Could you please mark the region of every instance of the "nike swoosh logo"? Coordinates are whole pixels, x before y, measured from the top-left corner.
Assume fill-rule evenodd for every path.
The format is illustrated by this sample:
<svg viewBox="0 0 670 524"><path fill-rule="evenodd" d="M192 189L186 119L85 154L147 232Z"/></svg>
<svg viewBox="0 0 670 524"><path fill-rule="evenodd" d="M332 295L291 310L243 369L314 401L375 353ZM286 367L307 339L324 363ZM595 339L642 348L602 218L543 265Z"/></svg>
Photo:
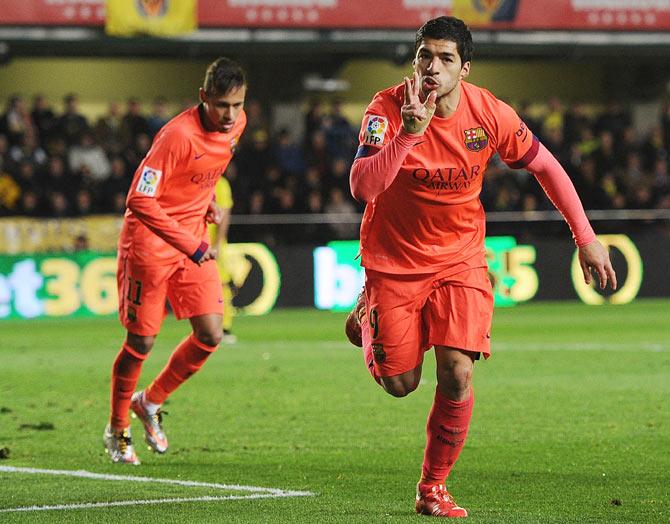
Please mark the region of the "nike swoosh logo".
<svg viewBox="0 0 670 524"><path fill-rule="evenodd" d="M197 160L203 156L204 156L205 153L201 153L203 154L198 154L200 155L196 154L195 156L195 160Z"/></svg>

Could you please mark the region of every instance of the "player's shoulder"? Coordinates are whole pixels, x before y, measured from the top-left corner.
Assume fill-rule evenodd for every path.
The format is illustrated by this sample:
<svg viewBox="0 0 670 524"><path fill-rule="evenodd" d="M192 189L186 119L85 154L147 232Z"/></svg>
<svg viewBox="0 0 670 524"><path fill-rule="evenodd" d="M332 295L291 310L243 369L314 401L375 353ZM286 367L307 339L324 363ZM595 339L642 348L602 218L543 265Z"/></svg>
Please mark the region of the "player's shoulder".
<svg viewBox="0 0 670 524"><path fill-rule="evenodd" d="M156 136L155 141L162 140L160 141L178 142L185 141L190 142L191 137L201 132L198 122L198 118L197 107L192 107L176 115L163 126Z"/></svg>
<svg viewBox="0 0 670 524"><path fill-rule="evenodd" d="M467 102L472 113L476 114L484 122L488 122L496 126L505 123L512 123L516 124L518 117L514 109L507 103L497 97L486 89L466 82L462 82L462 86L467 98Z"/></svg>
<svg viewBox="0 0 670 524"><path fill-rule="evenodd" d="M366 114L383 117L392 122L397 122L400 118L400 108L404 102L404 84L400 84L385 89L376 93L367 108Z"/></svg>
<svg viewBox="0 0 670 524"><path fill-rule="evenodd" d="M463 90L471 106L478 107L485 109L492 109L497 107L503 102L487 89L464 81L461 84Z"/></svg>
<svg viewBox="0 0 670 524"><path fill-rule="evenodd" d="M387 88L376 93L373 98L373 103L377 102L384 105L388 105L400 107L403 103L404 99L404 82Z"/></svg>

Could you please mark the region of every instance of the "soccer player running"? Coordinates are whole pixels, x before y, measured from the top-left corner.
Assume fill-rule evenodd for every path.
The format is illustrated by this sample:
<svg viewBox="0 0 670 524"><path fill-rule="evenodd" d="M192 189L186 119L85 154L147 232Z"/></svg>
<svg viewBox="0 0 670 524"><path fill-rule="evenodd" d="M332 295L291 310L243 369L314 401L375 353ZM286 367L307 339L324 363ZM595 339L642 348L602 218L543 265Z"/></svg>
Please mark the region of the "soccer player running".
<svg viewBox="0 0 670 524"><path fill-rule="evenodd" d="M616 287L616 277L606 250L597 240L569 177L548 150L540 143L512 109L489 92L464 81L470 71L473 46L470 31L460 19L441 16L425 23L417 32L412 77L375 95L366 111L360 135L360 146L350 174L352 196L367 203L361 226L361 256L366 275L364 290L347 320L346 331L352 343L364 348L365 362L371 375L389 394L402 398L416 389L420 381L424 352L434 345L437 365L437 387L427 423L427 440L415 504L416 513L444 517L466 517L468 512L454 501L444 484L466 440L474 401L471 379L475 360L489 356L493 299L485 257L485 216L479 197L486 165L496 151L510 167L532 172L571 227L586 283L592 282L591 270L598 274L601 288Z"/></svg>
<svg viewBox="0 0 670 524"><path fill-rule="evenodd" d="M156 452L164 453L169 445L162 427L161 405L186 379L199 370L221 341L223 308L222 287L215 260L217 252L208 244L206 222L219 222L221 213L214 200L214 188L232 157L233 149L246 125L246 116L243 110L246 91L245 74L239 65L226 58L219 58L208 67L199 95L200 103L176 116L161 129L135 174L127 199L127 208L119 242L117 277L120 319L128 334L112 367L111 394L111 416L103 437L105 449L113 462L140 464L131 441L129 413L131 408L144 425L146 443ZM135 392L143 363L151 350L165 314L166 298L179 319L189 318L193 332L177 346L164 369L144 391Z"/></svg>

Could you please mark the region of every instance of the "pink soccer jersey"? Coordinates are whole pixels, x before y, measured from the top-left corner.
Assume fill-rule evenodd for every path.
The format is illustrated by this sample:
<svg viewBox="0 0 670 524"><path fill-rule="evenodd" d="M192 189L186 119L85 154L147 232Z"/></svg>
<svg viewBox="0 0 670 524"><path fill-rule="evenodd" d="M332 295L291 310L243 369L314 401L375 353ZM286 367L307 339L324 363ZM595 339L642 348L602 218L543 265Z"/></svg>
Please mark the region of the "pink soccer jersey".
<svg viewBox="0 0 670 524"><path fill-rule="evenodd" d="M484 211L479 198L485 169L492 155L498 151L503 161L516 168L523 167L533 160L537 152L538 142L512 108L496 98L487 90L462 81L460 102L455 113L448 118L433 117L423 137L414 145L405 159L396 178L387 189L367 204L361 227L362 266L387 273L431 273L452 267L455 272L472 267L486 267L484 247L485 223ZM400 130L402 123L400 112L404 97L404 83L377 93L366 111L359 137L364 156L385 145Z"/></svg>
<svg viewBox="0 0 670 524"><path fill-rule="evenodd" d="M187 256L192 256L207 239L207 232L204 218L209 204L213 198L215 185L224 172L232 157L234 149L246 125L246 115L242 111L230 133L207 131L202 127L197 106L182 112L163 127L156 137L149 152L136 171L127 198L127 209L119 242L119 252L129 256L143 264L168 264Z"/></svg>

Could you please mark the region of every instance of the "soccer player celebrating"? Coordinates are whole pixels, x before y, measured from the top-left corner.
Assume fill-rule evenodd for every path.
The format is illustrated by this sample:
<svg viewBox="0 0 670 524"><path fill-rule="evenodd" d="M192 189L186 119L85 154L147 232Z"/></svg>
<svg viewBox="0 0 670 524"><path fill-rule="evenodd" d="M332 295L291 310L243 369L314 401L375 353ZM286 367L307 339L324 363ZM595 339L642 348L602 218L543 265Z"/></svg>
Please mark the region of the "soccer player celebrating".
<svg viewBox="0 0 670 524"><path fill-rule="evenodd" d="M365 361L371 375L389 394L401 398L418 388L425 351L434 345L437 365L437 387L427 423L427 440L415 505L416 513L445 517L466 517L468 512L454 501L444 484L466 440L474 401L471 379L475 360L489 356L493 299L485 257L485 216L479 197L486 165L496 151L510 167L532 172L571 227L586 283L590 283L592 269L598 274L601 288L616 287L616 277L606 250L597 240L569 177L551 154L529 130L513 109L485 90L464 81L470 70L473 45L470 31L460 19L441 16L425 23L417 32L412 78L376 94L366 111L360 135L360 146L350 174L352 196L367 203L361 226L361 255L366 274L364 292L347 320L346 331L352 343L364 348Z"/></svg>
<svg viewBox="0 0 670 524"><path fill-rule="evenodd" d="M246 125L246 116L243 110L246 91L245 73L237 64L226 58L219 58L208 67L199 95L200 103L176 116L160 130L146 156L137 169L127 199L127 208L119 242L117 275L120 319L128 334L112 368L111 395L111 417L103 435L104 446L113 462L140 464L131 441L129 414L131 408L144 425L146 443L156 452L164 453L169 445L162 427L161 405L186 379L199 370L221 341L223 308L222 287L215 260L217 250L208 244L206 222L219 222L221 212L214 200L214 188L232 157L233 149ZM167 298L178 319L188 318L193 332L177 346L165 367L145 391L134 392L139 379L142 365L153 345L164 317Z"/></svg>

